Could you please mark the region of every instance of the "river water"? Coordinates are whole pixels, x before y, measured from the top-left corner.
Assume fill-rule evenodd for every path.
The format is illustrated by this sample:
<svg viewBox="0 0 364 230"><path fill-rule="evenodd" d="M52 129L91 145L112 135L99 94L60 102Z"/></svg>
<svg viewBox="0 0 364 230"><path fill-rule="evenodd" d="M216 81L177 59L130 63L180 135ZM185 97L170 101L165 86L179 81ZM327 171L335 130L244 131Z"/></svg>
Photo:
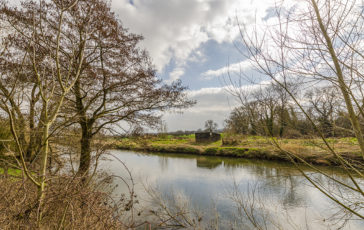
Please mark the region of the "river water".
<svg viewBox="0 0 364 230"><path fill-rule="evenodd" d="M177 210L178 205L182 206L191 213L198 210L199 215L203 216L203 220L216 223L222 229L245 229L252 226L245 212L239 213L245 207L247 212L256 219L259 224L265 224L266 229L275 229L275 226L280 226L284 229L338 229L343 222L338 220L342 211L331 201L309 183L293 165L284 163L206 156L199 156L176 154L137 153L132 151L111 150L110 155L102 159L99 168L107 172L121 177L129 183L128 174L124 167L116 158L125 163L133 177L138 203L135 207L141 211L140 218L148 218L151 209L158 210L157 202L149 195L155 192L169 201L165 203L172 210ZM339 179L344 181L348 180L340 170L333 168L325 167L321 169ZM342 229L364 229L364 223L360 220L350 220ZM115 195L127 192L127 188L121 180L115 179L113 183L118 185L114 192ZM304 171L326 183L324 178L314 174L308 168ZM172 197L181 202L170 202Z"/></svg>

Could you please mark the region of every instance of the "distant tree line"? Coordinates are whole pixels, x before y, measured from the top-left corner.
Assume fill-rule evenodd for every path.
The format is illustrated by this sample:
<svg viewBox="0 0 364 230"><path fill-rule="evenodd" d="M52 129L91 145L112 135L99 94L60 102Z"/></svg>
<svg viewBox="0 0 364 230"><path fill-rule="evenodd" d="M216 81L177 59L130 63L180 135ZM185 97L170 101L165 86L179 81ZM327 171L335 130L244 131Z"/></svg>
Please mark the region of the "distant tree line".
<svg viewBox="0 0 364 230"><path fill-rule="evenodd" d="M243 103L232 111L229 116L225 121L225 125L226 131L237 134L270 136L292 138L317 136L314 128L311 122L290 99L283 89L272 83L271 84L262 86L258 89L247 90L241 98ZM302 91L304 93L299 93L299 85L289 84L290 90L296 94L300 99L310 117L326 137L339 137L354 136L348 115L343 106L344 102L339 93L337 88L330 86L317 87L310 90Z"/></svg>

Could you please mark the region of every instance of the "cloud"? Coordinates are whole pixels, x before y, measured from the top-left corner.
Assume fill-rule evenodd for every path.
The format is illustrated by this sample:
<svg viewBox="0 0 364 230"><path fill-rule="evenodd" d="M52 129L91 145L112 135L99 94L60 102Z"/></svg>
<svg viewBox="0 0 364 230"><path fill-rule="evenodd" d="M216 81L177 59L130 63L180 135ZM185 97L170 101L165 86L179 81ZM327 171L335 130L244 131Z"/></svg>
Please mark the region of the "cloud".
<svg viewBox="0 0 364 230"><path fill-rule="evenodd" d="M220 43L225 42L231 43L235 38L239 36L239 30L236 19L236 16L242 17L248 23L255 19L255 15L259 18L265 17L270 6L273 5L274 0L263 0L246 2L239 0L155 0L134 0L131 5L130 0L112 0L112 8L119 16L126 27L130 28L131 32L142 34L146 38L141 45L148 50L153 59L157 69L161 71L173 60L178 68L185 67L187 60L193 60L192 56L202 44L212 39Z"/></svg>
<svg viewBox="0 0 364 230"><path fill-rule="evenodd" d="M250 60L244 60L244 61L232 64L228 66L214 70L209 70L201 74L202 78L205 79L209 80L215 77L219 77L225 75L233 73L239 73L242 71L250 70L254 67Z"/></svg>
<svg viewBox="0 0 364 230"><path fill-rule="evenodd" d="M169 78L166 82L185 78L192 82L195 75L183 76L190 72L191 61L199 64L207 59L213 59L214 53L210 53L208 57L201 48L203 44L213 41L219 44L231 45L240 38L239 23L245 25L246 32L251 35L255 25L272 25L277 24L276 19L272 13L276 0L169 0L133 0L131 5L130 0L112 0L111 7L120 18L125 27L129 28L131 32L143 35L145 39L140 45L149 52L159 73L165 71ZM193 107L185 110L183 114L169 113L164 118L167 122L170 131L181 129L186 130L193 130L203 127L205 120L212 119L218 122L220 129L232 109L239 104L222 86L214 88L204 88L188 92L190 98L196 100L197 104ZM229 71L235 73L243 71L251 76L253 67L249 61L242 61L221 68L221 63L213 63L213 67L207 67L209 70L199 75L204 79L213 81L217 77L225 74ZM264 77L253 75L255 82L261 82ZM270 44L271 40L265 43Z"/></svg>
<svg viewBox="0 0 364 230"><path fill-rule="evenodd" d="M166 81L166 83L170 83L179 79L185 72L186 71L182 68L178 67L179 68L175 68L172 72L170 72L169 76L169 80Z"/></svg>

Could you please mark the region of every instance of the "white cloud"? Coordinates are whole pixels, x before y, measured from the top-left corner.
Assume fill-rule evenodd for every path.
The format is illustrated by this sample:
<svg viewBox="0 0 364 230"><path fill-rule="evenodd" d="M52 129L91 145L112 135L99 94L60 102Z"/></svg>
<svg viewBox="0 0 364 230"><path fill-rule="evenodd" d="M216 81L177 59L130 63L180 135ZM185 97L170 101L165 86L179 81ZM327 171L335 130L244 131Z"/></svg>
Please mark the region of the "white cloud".
<svg viewBox="0 0 364 230"><path fill-rule="evenodd" d="M112 0L112 7L122 20L123 24L133 32L141 34L145 37L142 45L150 52L158 71L162 71L165 66L173 59L176 63L177 67L183 67L186 63L193 54L201 45L211 39L220 42L232 42L239 34L236 17L243 18L248 23L256 18L262 18L266 16L267 9L273 5L274 0L252 0L247 2L239 0L138 0L134 0L132 5L128 0Z"/></svg>
<svg viewBox="0 0 364 230"><path fill-rule="evenodd" d="M185 72L186 71L182 68L178 67L179 68L175 68L172 72L170 72L169 76L169 80L166 81L166 83L170 83L179 79Z"/></svg>
<svg viewBox="0 0 364 230"><path fill-rule="evenodd" d="M254 67L250 60L244 60L244 61L232 64L228 66L214 70L209 70L201 74L202 78L209 80L215 77L219 77L225 75L233 73L239 73L242 71L250 70Z"/></svg>
<svg viewBox="0 0 364 230"><path fill-rule="evenodd" d="M112 0L112 7L119 16L124 25L132 32L142 34L145 38L141 45L148 50L158 71L162 72L171 61L175 64L169 75L167 82L182 78L188 67L186 63L191 61L200 62L204 61L204 55L199 48L210 39L220 43L233 43L240 35L237 17L240 23L244 24L247 34L252 34L255 25L263 25L268 26L277 24L276 18L267 16L269 9L274 7L276 0L148 0L133 0L133 4L129 4L129 0ZM220 129L223 124L223 120L227 118L230 112L239 103L221 87L219 88L206 88L188 92L191 98L198 102L195 106L186 110L183 114L166 114L164 119L167 121L170 131L180 129L188 130L202 128L205 120L212 119L219 123ZM250 71L253 67L248 60L238 63L234 63L229 66L218 69L212 69L200 75L206 79L211 79L229 72ZM271 44L271 40L265 42L267 46ZM262 81L258 77L257 82Z"/></svg>

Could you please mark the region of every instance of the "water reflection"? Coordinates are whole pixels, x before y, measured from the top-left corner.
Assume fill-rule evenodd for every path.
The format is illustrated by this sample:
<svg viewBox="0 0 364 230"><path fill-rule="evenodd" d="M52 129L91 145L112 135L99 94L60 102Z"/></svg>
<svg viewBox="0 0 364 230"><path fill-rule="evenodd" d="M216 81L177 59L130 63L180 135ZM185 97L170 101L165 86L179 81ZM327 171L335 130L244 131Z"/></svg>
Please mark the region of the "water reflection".
<svg viewBox="0 0 364 230"><path fill-rule="evenodd" d="M222 159L218 159L214 158L210 159L209 157L197 157L196 160L196 165L198 168L202 168L213 169L223 164L223 160Z"/></svg>
<svg viewBox="0 0 364 230"><path fill-rule="evenodd" d="M166 171L168 168L168 157L160 156L158 159L160 167L162 171Z"/></svg>
<svg viewBox="0 0 364 230"><path fill-rule="evenodd" d="M147 197L143 186L145 182L158 188L163 194L171 194L171 191L176 191L191 199L191 203L206 211L211 210L212 204L216 206L222 221L230 220L236 210L234 203L228 198L235 183L242 194L249 194L251 187L258 188L259 196L263 198L267 209L276 216L277 220L282 221L287 217L284 213L288 213L295 223L304 226L307 220L312 220L309 225L314 229L328 229L325 219L336 210L331 210L332 205L328 199L307 183L304 177L299 173L297 169L286 163L255 161L240 159L174 154L145 154L126 151L113 151L112 153L120 159L125 162L135 177L137 193L141 197ZM125 173L116 161L102 161L100 167L106 171L121 176ZM329 168L321 168L329 174L343 180L348 180L340 170ZM363 229L363 225L359 223L352 223L349 229ZM117 192L123 192L123 186L119 186ZM326 180L317 176L321 180Z"/></svg>

